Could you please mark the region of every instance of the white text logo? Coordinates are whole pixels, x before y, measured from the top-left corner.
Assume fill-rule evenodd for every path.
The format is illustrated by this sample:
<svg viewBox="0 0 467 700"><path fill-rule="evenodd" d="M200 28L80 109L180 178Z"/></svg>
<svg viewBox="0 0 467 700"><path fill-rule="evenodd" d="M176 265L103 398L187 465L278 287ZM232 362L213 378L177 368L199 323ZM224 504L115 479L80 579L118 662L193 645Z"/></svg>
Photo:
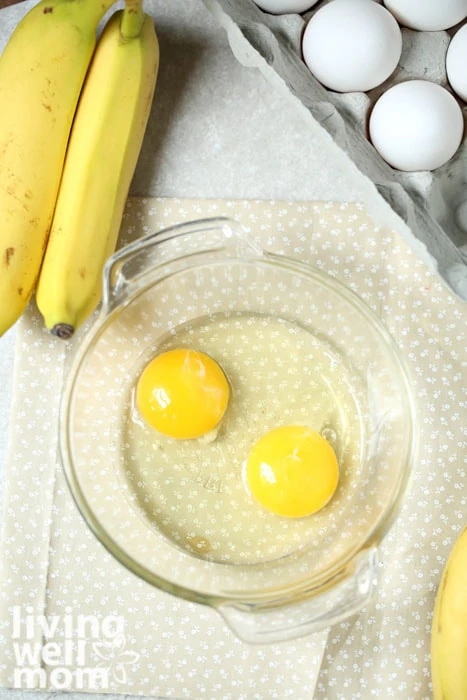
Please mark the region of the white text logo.
<svg viewBox="0 0 467 700"><path fill-rule="evenodd" d="M27 606L24 611L20 606L14 606L12 620L12 637L15 660L14 688L41 689L52 688L56 690L72 689L85 690L107 689L117 684L127 683L127 671L139 661L138 652L126 649L126 640L124 632L125 622L123 617L110 615L100 618L94 615L73 614L71 608L66 607L64 615L37 615L31 606Z"/></svg>

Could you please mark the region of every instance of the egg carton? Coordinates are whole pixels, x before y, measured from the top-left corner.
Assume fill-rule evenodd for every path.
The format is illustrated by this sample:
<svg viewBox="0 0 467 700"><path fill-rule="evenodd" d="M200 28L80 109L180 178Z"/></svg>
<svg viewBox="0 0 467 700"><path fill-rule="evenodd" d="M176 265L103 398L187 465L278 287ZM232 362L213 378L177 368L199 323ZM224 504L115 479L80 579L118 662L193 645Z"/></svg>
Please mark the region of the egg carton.
<svg viewBox="0 0 467 700"><path fill-rule="evenodd" d="M393 85L411 79L423 79L435 82L449 89L445 68L445 57L451 36L458 27L448 31L419 32L401 27L403 43L402 55L397 69L386 82L369 92L340 94L328 90L316 80L302 59L301 40L307 20L327 2L322 2L303 14L272 15L263 11L251 0L202 0L206 6L226 30L233 53L242 64L259 69L275 87L286 85L290 93L331 136L337 144L352 160L361 172L373 182L379 194L408 226L412 234L410 241L459 297L467 301L467 135L453 159L436 171L407 173L395 170L384 161L373 147L368 136L368 118L372 107L380 95ZM467 118L467 107L461 102L465 122Z"/></svg>

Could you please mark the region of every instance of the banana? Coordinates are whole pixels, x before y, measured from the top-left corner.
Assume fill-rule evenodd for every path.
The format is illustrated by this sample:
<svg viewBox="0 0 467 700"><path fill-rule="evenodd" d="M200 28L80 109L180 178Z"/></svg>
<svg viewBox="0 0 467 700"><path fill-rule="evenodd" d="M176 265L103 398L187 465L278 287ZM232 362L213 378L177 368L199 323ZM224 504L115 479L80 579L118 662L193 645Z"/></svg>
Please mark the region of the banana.
<svg viewBox="0 0 467 700"><path fill-rule="evenodd" d="M78 99L95 46L97 26L102 16L115 0L41 0L18 24L0 58L0 336L20 317L33 291L43 257L62 172L67 144Z"/></svg>
<svg viewBox="0 0 467 700"><path fill-rule="evenodd" d="M436 598L433 618L431 640L431 670L434 700L467 700L467 526L461 533L451 552L444 570Z"/></svg>
<svg viewBox="0 0 467 700"><path fill-rule="evenodd" d="M159 63L159 46L152 19L143 12L141 0L127 0L125 10L117 12L110 18L99 41L81 96L72 130L50 235L36 293L36 300L48 329L59 337L67 339L93 310L101 299L102 271L105 261L115 248L128 192L142 144L156 83Z"/></svg>

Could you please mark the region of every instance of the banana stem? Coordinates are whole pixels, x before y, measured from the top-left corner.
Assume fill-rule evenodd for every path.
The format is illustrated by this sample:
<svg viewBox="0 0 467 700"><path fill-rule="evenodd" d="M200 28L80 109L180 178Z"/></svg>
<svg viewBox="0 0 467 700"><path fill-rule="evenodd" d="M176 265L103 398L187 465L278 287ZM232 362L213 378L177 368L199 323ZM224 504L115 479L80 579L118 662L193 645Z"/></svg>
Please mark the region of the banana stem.
<svg viewBox="0 0 467 700"><path fill-rule="evenodd" d="M132 39L138 36L141 32L144 20L143 0L125 0L125 7L123 11L120 30L121 35L124 40Z"/></svg>

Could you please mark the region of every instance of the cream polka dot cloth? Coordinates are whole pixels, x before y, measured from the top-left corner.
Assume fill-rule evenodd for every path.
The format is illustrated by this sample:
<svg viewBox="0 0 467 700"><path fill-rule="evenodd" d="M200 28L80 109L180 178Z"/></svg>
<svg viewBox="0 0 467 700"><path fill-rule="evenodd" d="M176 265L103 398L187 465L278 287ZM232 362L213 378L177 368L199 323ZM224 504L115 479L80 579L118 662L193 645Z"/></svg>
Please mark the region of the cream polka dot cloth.
<svg viewBox="0 0 467 700"><path fill-rule="evenodd" d="M58 461L56 427L63 379L84 329L67 345L50 337L43 329L37 310L32 304L20 322L4 514L0 580L0 685L11 687L77 690L184 698L263 699L276 698L330 699L373 698L430 699L429 656L430 627L434 596L448 552L466 519L467 422L466 418L467 356L466 350L467 306L449 292L394 232L375 227L359 204L133 199L128 202L122 229L123 242L172 225L202 217L225 215L236 218L264 248L306 260L347 284L382 318L407 360L413 383L421 428L421 444L412 484L399 517L381 547L378 592L375 603L350 620L325 632L303 639L269 645L250 646L236 639L216 612L164 594L141 581L113 560L88 530L71 499Z"/></svg>

